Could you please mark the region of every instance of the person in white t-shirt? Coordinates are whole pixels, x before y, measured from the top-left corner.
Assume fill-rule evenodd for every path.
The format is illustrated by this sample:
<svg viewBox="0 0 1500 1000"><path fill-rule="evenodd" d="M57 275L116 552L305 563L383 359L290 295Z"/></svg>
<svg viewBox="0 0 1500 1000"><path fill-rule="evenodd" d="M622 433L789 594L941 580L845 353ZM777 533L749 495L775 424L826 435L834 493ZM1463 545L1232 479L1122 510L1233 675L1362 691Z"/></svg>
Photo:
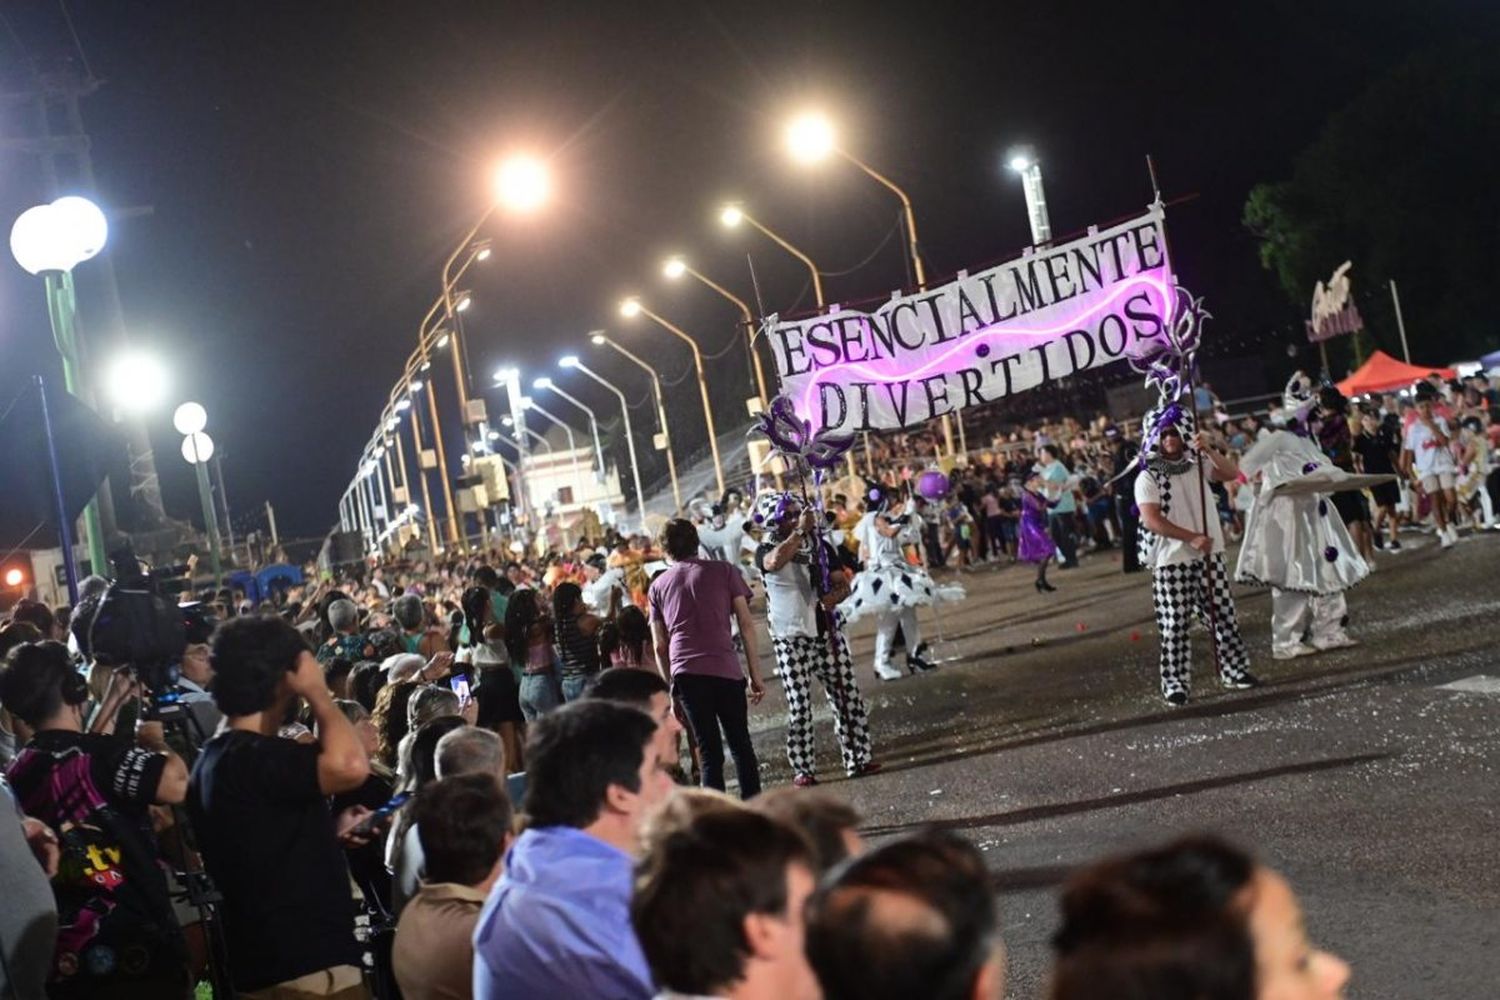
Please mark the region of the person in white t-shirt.
<svg viewBox="0 0 1500 1000"><path fill-rule="evenodd" d="M1198 438L1192 415L1175 401L1148 412L1144 419L1143 471L1136 480L1135 495L1140 514L1140 563L1152 569L1154 606L1160 637L1160 668L1162 696L1172 705L1184 705L1189 698L1191 658L1189 631L1195 613L1214 631L1220 680L1227 689L1248 689L1260 684L1249 671L1249 653L1241 637L1229 585L1222 528L1210 492L1200 480L1200 473L1217 482L1234 480L1239 472L1232 458L1204 445ZM1160 428L1153 440L1151 428Z"/></svg>
<svg viewBox="0 0 1500 1000"><path fill-rule="evenodd" d="M1405 430L1401 460L1403 473L1418 485L1431 498L1433 515L1441 547L1446 548L1457 542L1457 531L1454 523L1457 501L1455 489L1458 471L1451 447L1451 433L1448 421L1433 412L1438 393L1429 381L1417 382L1414 388L1417 417Z"/></svg>
<svg viewBox="0 0 1500 1000"><path fill-rule="evenodd" d="M833 608L849 593L848 576L835 550L819 535L814 512L791 493L762 493L755 502L756 523L763 528L763 539L755 553L755 564L764 581L767 597L767 622L776 663L788 704L787 757L794 774L794 784L800 787L816 784L811 692L812 677L818 677L834 713L834 726L846 772L852 777L878 772L880 765L873 761L867 705L858 687L847 641L835 622Z"/></svg>

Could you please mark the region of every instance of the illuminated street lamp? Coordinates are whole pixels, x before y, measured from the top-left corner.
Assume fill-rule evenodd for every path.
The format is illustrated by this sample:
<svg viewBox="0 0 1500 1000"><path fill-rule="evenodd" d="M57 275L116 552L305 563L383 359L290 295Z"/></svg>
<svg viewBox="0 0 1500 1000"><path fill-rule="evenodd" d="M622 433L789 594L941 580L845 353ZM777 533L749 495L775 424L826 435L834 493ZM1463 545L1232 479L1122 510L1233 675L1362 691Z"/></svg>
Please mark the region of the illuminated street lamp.
<svg viewBox="0 0 1500 1000"><path fill-rule="evenodd" d="M725 481L719 451L709 392L700 349L697 343L683 330L652 311L635 298L629 298L622 303L620 309L622 317L631 318L643 314L688 344L692 352L700 393L719 494L725 493Z"/></svg>
<svg viewBox="0 0 1500 1000"><path fill-rule="evenodd" d="M662 272L667 279L675 281L685 275L693 277L735 305L740 311L753 367L760 404L762 412L769 404L763 365L755 346L756 328L753 315L747 303L695 269L682 256L672 256L663 263Z"/></svg>
<svg viewBox="0 0 1500 1000"><path fill-rule="evenodd" d="M539 377L532 382L534 389L540 391L551 391L585 413L588 419L593 440L597 466L597 478L600 483L605 482L606 470L596 415L591 408L558 386L548 377Z"/></svg>
<svg viewBox="0 0 1500 1000"><path fill-rule="evenodd" d="M108 223L102 211L86 198L70 196L28 209L15 220L10 237L10 246L17 263L30 274L43 276L54 340L62 361L66 389L74 396L87 402L80 369L80 358L75 321L77 308L72 269L100 253L108 239ZM93 573L103 573L108 565L97 496L89 499L84 512L84 533Z"/></svg>
<svg viewBox="0 0 1500 1000"><path fill-rule="evenodd" d="M671 442L658 371L638 356L610 338L602 330L591 333L590 340L596 346L607 346L611 347L645 370L651 378L653 394L662 435L663 449L666 454L669 472L676 508L682 510L682 498L674 459L671 447Z"/></svg>
<svg viewBox="0 0 1500 1000"><path fill-rule="evenodd" d="M816 303L820 310L825 306L825 302L819 270L811 258L786 240L769 229L746 212L741 204L731 203L722 208L719 216L721 224L728 228L736 228L743 222L751 225L801 261L808 269L811 276Z"/></svg>
<svg viewBox="0 0 1500 1000"><path fill-rule="evenodd" d="M104 384L107 395L115 409L124 413L140 413L152 410L161 404L166 395L168 384L167 371L156 358L140 352L129 352L112 360L106 368Z"/></svg>
<svg viewBox="0 0 1500 1000"><path fill-rule="evenodd" d="M208 464L214 453L214 443L206 432L207 416L205 409L197 402L185 402L177 408L173 416L173 427L184 436L181 448L183 459L194 466L211 557L216 590L222 585L222 569L220 555L219 534L208 470Z"/></svg>
<svg viewBox="0 0 1500 1000"><path fill-rule="evenodd" d="M838 145L834 126L826 116L816 112L807 112L794 117L787 125L785 135L788 149L794 159L805 164L814 164L825 160L831 155L839 156L897 195L902 207L908 236L908 253L919 288L926 288L926 274L921 257L914 214L910 200L906 193L892 181Z"/></svg>
<svg viewBox="0 0 1500 1000"><path fill-rule="evenodd" d="M559 366L566 369L576 369L613 393L619 401L621 407L634 487L637 497L638 516L643 531L645 526L645 498L641 483L628 404L625 396L619 388L585 366L576 355L569 355L559 359Z"/></svg>
<svg viewBox="0 0 1500 1000"><path fill-rule="evenodd" d="M1025 151L1017 151L1010 155L1008 162L1009 169L1019 175L1022 182L1033 244L1037 246L1051 241L1052 235L1043 185L1040 164L1034 156Z"/></svg>
<svg viewBox="0 0 1500 1000"><path fill-rule="evenodd" d="M549 199L551 192L551 182L550 173L545 163L537 157L526 154L515 154L502 161L496 169L494 176L494 191L497 202L513 212L525 214L535 211Z"/></svg>

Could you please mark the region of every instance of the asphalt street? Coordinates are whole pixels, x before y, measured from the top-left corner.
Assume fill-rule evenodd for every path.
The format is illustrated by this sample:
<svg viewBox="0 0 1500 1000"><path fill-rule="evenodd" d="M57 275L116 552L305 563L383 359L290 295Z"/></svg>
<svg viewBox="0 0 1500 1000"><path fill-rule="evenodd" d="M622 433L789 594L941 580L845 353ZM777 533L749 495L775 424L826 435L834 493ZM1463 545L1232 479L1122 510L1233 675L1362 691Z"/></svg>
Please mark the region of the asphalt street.
<svg viewBox="0 0 1500 1000"><path fill-rule="evenodd" d="M983 567L960 575L970 597L921 618L944 662L938 671L883 684L872 675L872 625L861 622L851 631L856 664L872 709L872 726L883 773L853 781L842 778L826 704L817 694L820 778L861 809L866 835L876 841L931 824L961 832L987 854L1003 910L1011 998L1043 997L1057 890L1072 868L1108 853L1204 830L1225 833L1286 874L1301 898L1314 939L1353 963L1350 996L1372 1000L1500 997L1500 877L1496 867L1500 814L1500 533L1488 533L1441 552L1430 535L1406 534L1403 553L1379 556L1378 571L1350 594L1350 632L1362 645L1286 663L1270 659L1268 590L1236 587L1238 614L1263 688L1226 693L1215 682L1207 633L1194 632L1194 698L1183 708L1169 707L1157 693L1155 633L1147 574L1124 575L1115 552L1093 553L1078 570L1051 573L1056 594L1035 594L1030 566ZM775 682L751 719L768 788L791 780L784 753L785 706Z"/></svg>

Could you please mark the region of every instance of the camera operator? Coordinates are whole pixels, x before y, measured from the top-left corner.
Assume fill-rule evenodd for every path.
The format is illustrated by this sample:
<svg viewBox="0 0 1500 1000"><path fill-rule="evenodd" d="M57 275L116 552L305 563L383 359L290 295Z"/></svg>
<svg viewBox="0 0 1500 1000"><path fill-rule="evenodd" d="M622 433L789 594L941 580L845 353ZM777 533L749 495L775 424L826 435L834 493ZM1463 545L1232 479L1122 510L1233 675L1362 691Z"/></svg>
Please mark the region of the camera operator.
<svg viewBox="0 0 1500 1000"><path fill-rule="evenodd" d="M181 702L191 719L193 740L200 743L206 741L215 735L223 718L208 691L213 675L210 659L209 641L217 624L202 605L190 604L181 606L186 630L186 645L181 656L180 675L177 680Z"/></svg>
<svg viewBox="0 0 1500 1000"><path fill-rule="evenodd" d="M115 672L91 725L85 730L86 684L61 642L26 643L10 651L0 678L0 699L34 734L9 768L8 776L23 811L48 825L61 844L62 858L52 884L59 915L59 929L47 994L54 998L185 997L189 989L186 948L170 902L164 871L158 865L148 806L182 802L187 791L188 771L182 760L164 746L159 724L141 724L134 743L114 732L121 708L140 697L140 686L121 672Z"/></svg>
<svg viewBox="0 0 1500 1000"><path fill-rule="evenodd" d="M370 810L355 805L335 819L329 812L326 797L358 788L369 774L370 763L355 729L328 692L320 664L295 628L280 618L244 617L223 624L212 639L213 699L226 717L226 728L204 746L193 770L189 806L207 868L223 896L223 913L233 984L240 997L324 996L352 1000L368 996L360 972L361 953L354 936L355 908L338 830L350 831ZM319 742L305 744L277 737L278 728L301 699L307 702L316 725Z"/></svg>

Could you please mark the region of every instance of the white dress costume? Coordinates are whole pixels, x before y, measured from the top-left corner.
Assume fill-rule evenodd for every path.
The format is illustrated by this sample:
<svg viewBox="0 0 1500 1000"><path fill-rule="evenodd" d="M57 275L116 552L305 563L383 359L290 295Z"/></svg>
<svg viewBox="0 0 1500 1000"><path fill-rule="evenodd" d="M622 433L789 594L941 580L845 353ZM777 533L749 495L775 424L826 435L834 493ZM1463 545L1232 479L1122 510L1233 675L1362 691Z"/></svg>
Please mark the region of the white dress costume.
<svg viewBox="0 0 1500 1000"><path fill-rule="evenodd" d="M898 624L902 631L910 662L918 666L922 658L922 643L916 608L937 602L963 600L965 589L957 584L939 585L922 569L907 563L902 546L920 542L921 523L909 501L904 512L909 519L893 537L887 537L877 530L877 511L866 512L853 530L860 545L865 567L854 577L850 595L837 607L844 621L851 623L868 614L876 615L875 670L883 679L891 679L901 675L890 665L891 649Z"/></svg>
<svg viewBox="0 0 1500 1000"><path fill-rule="evenodd" d="M1313 441L1291 430L1277 430L1261 437L1240 460L1240 468L1249 481L1260 475L1237 564L1236 581L1272 586L1272 650L1279 659L1312 652L1303 645L1303 635L1310 631L1310 644L1317 650L1353 645L1341 623L1348 609L1343 592L1363 580L1370 571L1328 495L1344 486L1358 489L1368 477L1357 477L1337 468ZM1288 384L1288 410L1295 409L1294 386Z"/></svg>

